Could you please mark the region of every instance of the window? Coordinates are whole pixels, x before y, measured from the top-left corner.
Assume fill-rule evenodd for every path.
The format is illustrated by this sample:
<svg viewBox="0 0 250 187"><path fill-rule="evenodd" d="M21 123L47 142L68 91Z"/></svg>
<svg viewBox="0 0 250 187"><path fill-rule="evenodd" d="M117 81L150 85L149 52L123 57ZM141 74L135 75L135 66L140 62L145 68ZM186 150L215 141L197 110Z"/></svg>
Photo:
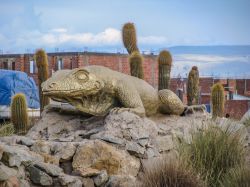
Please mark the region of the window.
<svg viewBox="0 0 250 187"><path fill-rule="evenodd" d="M36 69L35 63L32 59L30 62L30 73L33 74L35 73Z"/></svg>
<svg viewBox="0 0 250 187"><path fill-rule="evenodd" d="M15 70L15 62L12 62L12 70Z"/></svg>
<svg viewBox="0 0 250 187"><path fill-rule="evenodd" d="M8 61L4 61L6 62L3 62L3 69L4 69L8 70L9 68L8 64L9 66Z"/></svg>
<svg viewBox="0 0 250 187"><path fill-rule="evenodd" d="M61 59L60 58L57 62L57 70L59 70L63 69L63 60Z"/></svg>

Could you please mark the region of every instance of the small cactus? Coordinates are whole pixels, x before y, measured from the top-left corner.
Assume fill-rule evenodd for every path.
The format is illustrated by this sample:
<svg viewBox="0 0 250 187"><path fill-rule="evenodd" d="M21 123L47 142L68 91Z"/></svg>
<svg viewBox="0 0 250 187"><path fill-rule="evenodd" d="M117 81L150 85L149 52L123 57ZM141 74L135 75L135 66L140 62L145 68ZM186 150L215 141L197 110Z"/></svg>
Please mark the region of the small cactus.
<svg viewBox="0 0 250 187"><path fill-rule="evenodd" d="M135 27L133 23L128 23L124 24L124 25L122 29L122 35L123 43L129 54L131 54L135 51L139 51L138 47L137 46L136 31Z"/></svg>
<svg viewBox="0 0 250 187"><path fill-rule="evenodd" d="M43 95L42 92L41 88L41 84L48 79L48 61L46 52L42 49L40 49L36 51L35 56L35 60L38 70L39 89L40 105L40 111L42 112L44 107L49 104L49 99L48 97Z"/></svg>
<svg viewBox="0 0 250 187"><path fill-rule="evenodd" d="M187 98L188 104L189 106L193 104L198 104L199 94L199 72L197 66L193 66L190 72L189 71L187 86Z"/></svg>
<svg viewBox="0 0 250 187"><path fill-rule="evenodd" d="M224 92L224 88L222 84L221 83L217 83L213 85L212 90L211 96L212 106L212 114L213 118L219 117L223 117L224 113L224 98L225 100Z"/></svg>
<svg viewBox="0 0 250 187"><path fill-rule="evenodd" d="M29 121L27 109L26 99L24 94L19 93L14 96L13 95L11 106L11 120L14 126L16 134L24 134L27 132L29 125Z"/></svg>
<svg viewBox="0 0 250 187"><path fill-rule="evenodd" d="M130 70L132 76L137 77L141 79L145 78L144 77L142 62L143 62L143 58L141 54L137 51L136 51L132 53L129 58Z"/></svg>
<svg viewBox="0 0 250 187"><path fill-rule="evenodd" d="M158 90L167 89L169 89L170 85L170 75L172 63L172 57L170 53L168 51L164 50L162 51L161 51L158 57L158 61L159 79L158 83L159 82Z"/></svg>

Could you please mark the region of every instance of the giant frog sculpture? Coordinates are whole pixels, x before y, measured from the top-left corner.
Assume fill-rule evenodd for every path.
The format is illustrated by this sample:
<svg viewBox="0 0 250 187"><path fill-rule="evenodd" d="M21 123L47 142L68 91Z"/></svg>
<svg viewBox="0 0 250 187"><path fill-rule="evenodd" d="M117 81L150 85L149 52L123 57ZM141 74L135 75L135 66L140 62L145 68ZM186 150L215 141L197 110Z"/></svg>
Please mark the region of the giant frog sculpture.
<svg viewBox="0 0 250 187"><path fill-rule="evenodd" d="M42 88L43 94L49 96L52 100L67 102L76 107L79 111L96 116L102 116L110 112L118 112L129 111L141 116L149 116L158 112L166 114L173 114L180 115L184 110L184 106L180 99L171 91L166 89L158 91L145 81L141 79L125 74L118 72L102 66L85 66L87 67L70 70L62 70L58 71L50 78L42 84Z"/></svg>

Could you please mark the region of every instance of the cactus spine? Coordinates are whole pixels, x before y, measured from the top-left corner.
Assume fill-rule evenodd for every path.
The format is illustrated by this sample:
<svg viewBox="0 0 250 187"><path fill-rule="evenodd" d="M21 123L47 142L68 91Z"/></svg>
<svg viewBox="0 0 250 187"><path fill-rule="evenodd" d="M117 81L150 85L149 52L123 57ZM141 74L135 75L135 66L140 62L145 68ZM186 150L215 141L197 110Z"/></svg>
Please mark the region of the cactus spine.
<svg viewBox="0 0 250 187"><path fill-rule="evenodd" d="M197 66L193 66L189 73L188 77L187 86L187 101L189 106L193 104L198 104L199 94L199 72Z"/></svg>
<svg viewBox="0 0 250 187"><path fill-rule="evenodd" d="M49 105L49 98L43 95L42 92L41 88L41 84L48 79L48 61L46 52L42 49L40 49L36 51L35 55L35 59L38 70L39 89L40 105L40 111L42 112L44 108L48 103Z"/></svg>
<svg viewBox="0 0 250 187"><path fill-rule="evenodd" d="M25 95L20 93L21 94L17 94L12 98L11 109L11 120L14 126L16 134L24 134L27 132L29 125L29 120L28 116L26 100Z"/></svg>
<svg viewBox="0 0 250 187"><path fill-rule="evenodd" d="M132 23L128 23L124 24L124 25L122 29L122 33L123 43L129 54L131 54L135 51L139 51L138 47L137 46L136 30L134 24Z"/></svg>
<svg viewBox="0 0 250 187"><path fill-rule="evenodd" d="M167 89L169 89L170 85L170 75L172 63L172 57L170 53L168 51L164 50L162 51L161 51L158 57L158 69L159 71L158 90Z"/></svg>
<svg viewBox="0 0 250 187"><path fill-rule="evenodd" d="M143 68L142 66L143 58L139 52L137 51L136 51L132 53L129 58L129 62L131 71L131 75L139 78L142 79L144 78Z"/></svg>
<svg viewBox="0 0 250 187"><path fill-rule="evenodd" d="M221 83L217 83L213 85L212 90L211 96L212 106L212 114L213 118L219 117L223 117L224 113L224 97L225 99L224 92L224 88L222 84Z"/></svg>

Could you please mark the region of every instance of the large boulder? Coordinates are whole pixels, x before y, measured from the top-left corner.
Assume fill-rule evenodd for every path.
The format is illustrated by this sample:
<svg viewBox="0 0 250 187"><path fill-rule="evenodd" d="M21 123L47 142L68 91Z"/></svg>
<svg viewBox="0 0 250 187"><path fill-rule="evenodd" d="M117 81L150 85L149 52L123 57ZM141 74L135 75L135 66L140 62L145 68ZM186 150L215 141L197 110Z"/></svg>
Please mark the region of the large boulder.
<svg viewBox="0 0 250 187"><path fill-rule="evenodd" d="M73 158L72 166L75 171L80 171L81 175L86 176L88 173L89 169L94 170L106 170L109 175L120 175L129 174L133 176L136 176L139 170L140 164L139 160L138 160L131 156L125 151L123 150L119 150L116 148L102 141L98 140L93 140L86 143L84 144L79 147L78 148Z"/></svg>

